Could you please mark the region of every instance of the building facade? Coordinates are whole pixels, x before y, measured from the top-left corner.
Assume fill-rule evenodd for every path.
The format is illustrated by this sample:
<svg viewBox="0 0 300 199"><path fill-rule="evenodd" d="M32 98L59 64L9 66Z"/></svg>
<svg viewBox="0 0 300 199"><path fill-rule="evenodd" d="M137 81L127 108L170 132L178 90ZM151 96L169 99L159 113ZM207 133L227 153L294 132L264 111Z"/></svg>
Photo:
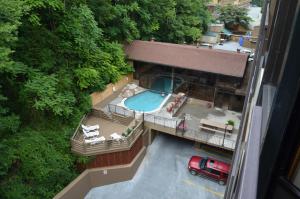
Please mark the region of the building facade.
<svg viewBox="0 0 300 199"><path fill-rule="evenodd" d="M257 44L255 60L247 95L243 112L242 122L240 128L240 132L233 160L232 168L225 196L228 199L248 199L253 198L264 199L268 198L277 199L291 199L300 197L299 169L300 157L299 116L300 112L299 105L299 89L300 71L299 62L297 57L300 53L300 43L299 39L300 29L300 17L299 13L300 3L296 0L289 1L279 0L265 2L259 37Z"/></svg>

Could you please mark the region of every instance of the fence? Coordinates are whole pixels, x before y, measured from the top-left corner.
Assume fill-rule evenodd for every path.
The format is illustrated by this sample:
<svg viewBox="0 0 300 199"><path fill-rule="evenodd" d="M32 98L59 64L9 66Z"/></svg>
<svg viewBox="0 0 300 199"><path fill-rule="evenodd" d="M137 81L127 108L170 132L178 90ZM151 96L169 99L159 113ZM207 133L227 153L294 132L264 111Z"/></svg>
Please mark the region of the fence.
<svg viewBox="0 0 300 199"><path fill-rule="evenodd" d="M197 129L188 128L184 130L183 129L179 129L178 128L177 133L181 133L182 137L184 137L188 139L197 141L205 144L214 146L226 149L233 151L235 148L235 146L236 140L227 138L225 132L223 136L222 136L215 133L207 132L203 130Z"/></svg>
<svg viewBox="0 0 300 199"><path fill-rule="evenodd" d="M167 118L151 114L145 113L144 112L143 118L144 116L144 121L153 123L155 125L159 125L164 127L177 129L178 126L182 120L183 119L175 118Z"/></svg>
<svg viewBox="0 0 300 199"><path fill-rule="evenodd" d="M145 122L150 123L151 128L165 132L171 133L175 135L206 144L226 149L233 151L234 150L236 141L232 139L226 137L226 133L224 136L198 129L194 129L190 127L186 128L184 124L185 120L184 118L175 117L169 118L164 117L149 113L143 113L142 116L143 116L142 120ZM123 107L117 105L109 104L107 109L112 113L116 113L125 117L131 116L135 117L136 113Z"/></svg>
<svg viewBox="0 0 300 199"><path fill-rule="evenodd" d="M107 107L108 112L113 113L115 113L122 116L127 117L131 117L135 118L135 111L129 110L124 107L119 106L114 104L108 104Z"/></svg>
<svg viewBox="0 0 300 199"><path fill-rule="evenodd" d="M76 152L80 154L88 156L93 155L105 153L118 151L121 150L126 150L130 148L142 133L143 131L143 121L139 121L139 122L136 126L131 132L128 136L118 141L110 139L105 141L93 144L88 144L84 143L84 140L80 141L79 139L76 139L76 135L79 129L77 129L71 140L72 151Z"/></svg>

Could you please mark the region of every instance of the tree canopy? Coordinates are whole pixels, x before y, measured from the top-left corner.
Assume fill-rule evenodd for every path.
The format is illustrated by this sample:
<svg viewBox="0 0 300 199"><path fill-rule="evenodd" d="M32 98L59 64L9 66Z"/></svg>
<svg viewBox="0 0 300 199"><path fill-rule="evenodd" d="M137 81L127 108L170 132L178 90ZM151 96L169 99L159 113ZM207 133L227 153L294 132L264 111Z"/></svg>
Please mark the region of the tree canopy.
<svg viewBox="0 0 300 199"><path fill-rule="evenodd" d="M248 11L247 8L242 7L238 7L230 4L226 4L228 5L218 7L217 9L218 17L217 19L225 24L225 27L232 30L235 26L240 25L245 28L248 28L248 26L252 19L249 17L247 11Z"/></svg>
<svg viewBox="0 0 300 199"><path fill-rule="evenodd" d="M196 41L201 37L202 33L206 31L207 25L211 19L210 14L206 7L207 0L163 0L159 1L155 0L129 0L125 1L95 0L88 0L88 3L95 14L95 18L105 35L116 41L131 41L134 39L139 39L148 40L153 37L159 41L179 43L185 42L190 43Z"/></svg>
<svg viewBox="0 0 300 199"><path fill-rule="evenodd" d="M75 164L81 159L70 153L69 139L79 121L80 117L91 109L90 92L104 89L107 84L118 80L121 75L130 73L134 70L126 61L123 44L136 39L142 39L147 40L153 37L160 41L180 43L197 41L205 30L210 19L210 15L205 6L206 0L129 0L123 1L101 0L0 0L0 171L0 198L51 198L78 175Z"/></svg>
<svg viewBox="0 0 300 199"><path fill-rule="evenodd" d="M264 2L264 0L252 0L252 2L251 3L257 6L262 7Z"/></svg>

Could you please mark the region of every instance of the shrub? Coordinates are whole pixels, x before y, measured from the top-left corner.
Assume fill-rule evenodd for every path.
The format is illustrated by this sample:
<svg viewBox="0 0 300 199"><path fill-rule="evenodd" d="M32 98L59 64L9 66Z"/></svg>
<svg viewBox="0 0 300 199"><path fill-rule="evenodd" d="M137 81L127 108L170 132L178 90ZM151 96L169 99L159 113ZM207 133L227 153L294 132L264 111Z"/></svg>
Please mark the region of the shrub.
<svg viewBox="0 0 300 199"><path fill-rule="evenodd" d="M234 126L235 124L233 120L228 120L226 124L229 125L230 125Z"/></svg>
<svg viewBox="0 0 300 199"><path fill-rule="evenodd" d="M131 128L127 128L126 132L121 134L123 135L121 136L128 137L132 131L132 129Z"/></svg>

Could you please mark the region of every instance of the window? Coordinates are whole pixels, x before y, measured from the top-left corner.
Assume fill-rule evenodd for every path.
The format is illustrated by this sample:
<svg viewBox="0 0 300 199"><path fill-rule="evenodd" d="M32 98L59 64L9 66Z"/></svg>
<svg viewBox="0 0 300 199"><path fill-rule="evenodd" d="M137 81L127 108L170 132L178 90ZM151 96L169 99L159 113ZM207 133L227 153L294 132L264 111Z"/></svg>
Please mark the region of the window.
<svg viewBox="0 0 300 199"><path fill-rule="evenodd" d="M221 175L220 171L219 171L212 169L211 169L210 173L211 171L211 173L219 176L220 175Z"/></svg>
<svg viewBox="0 0 300 199"><path fill-rule="evenodd" d="M213 167L214 165L215 160L214 162L214 160L210 160L209 165L210 163L210 167Z"/></svg>
<svg viewBox="0 0 300 199"><path fill-rule="evenodd" d="M200 162L200 169L205 169L207 161L207 158L203 158Z"/></svg>

